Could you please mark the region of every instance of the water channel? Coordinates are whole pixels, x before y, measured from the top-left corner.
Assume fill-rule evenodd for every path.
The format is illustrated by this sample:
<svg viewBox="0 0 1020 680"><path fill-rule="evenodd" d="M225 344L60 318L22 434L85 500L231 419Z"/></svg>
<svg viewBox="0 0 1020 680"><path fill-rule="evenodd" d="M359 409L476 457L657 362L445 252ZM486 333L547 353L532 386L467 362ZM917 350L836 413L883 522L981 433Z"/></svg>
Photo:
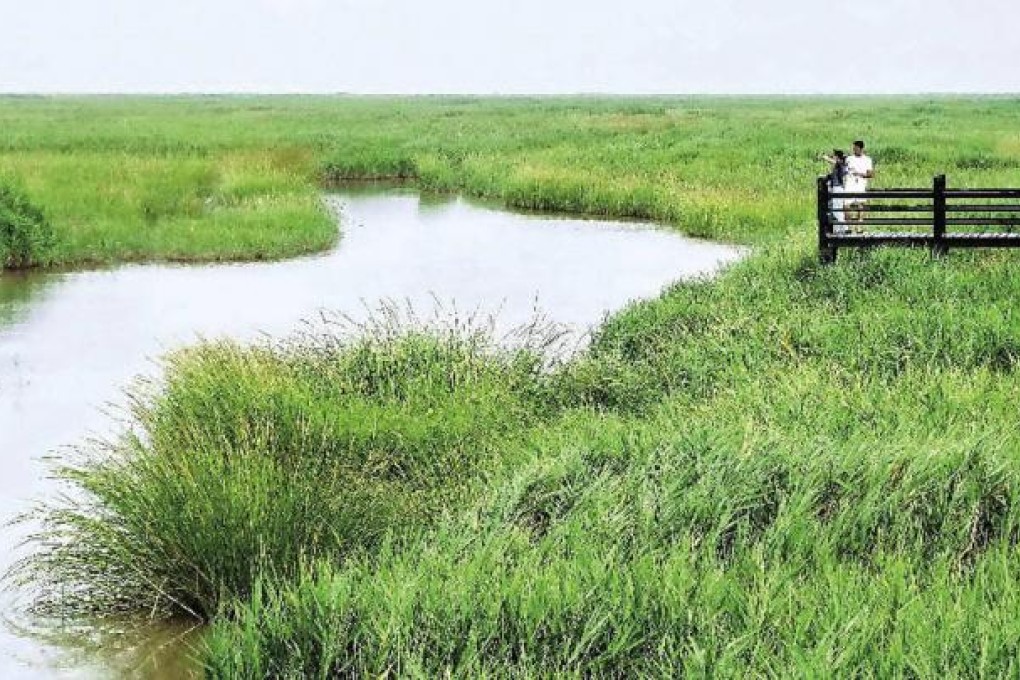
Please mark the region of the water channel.
<svg viewBox="0 0 1020 680"><path fill-rule="evenodd" d="M342 222L342 235L336 247L325 254L281 262L195 266L133 265L94 271L0 274L0 521L6 522L55 491L45 456L58 459L90 437L109 437L118 426L117 405L124 403L124 388L138 375L158 375L158 357L175 348L220 336L252 341L264 335L285 336L323 310L339 310L358 318L387 300L425 312L437 306L494 317L505 328L530 320L538 309L548 318L570 327L578 337L631 300L655 296L671 282L712 274L743 255L743 249L686 238L653 225L510 213L460 198L421 195L408 189L354 188L325 197ZM182 672L174 650L181 631L162 631L133 653L85 651L68 642L24 634L27 623L18 612L26 593L8 592L0 596L0 678L107 677L127 669L146 676L176 677ZM0 536L0 571L21 554L18 545L28 526L5 528Z"/></svg>

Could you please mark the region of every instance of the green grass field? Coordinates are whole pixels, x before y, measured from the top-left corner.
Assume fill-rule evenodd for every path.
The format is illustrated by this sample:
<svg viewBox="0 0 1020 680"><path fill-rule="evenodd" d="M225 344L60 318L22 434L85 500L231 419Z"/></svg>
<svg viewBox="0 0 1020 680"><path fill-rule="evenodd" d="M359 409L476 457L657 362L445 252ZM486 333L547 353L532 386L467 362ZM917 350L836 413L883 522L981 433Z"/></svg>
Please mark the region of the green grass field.
<svg viewBox="0 0 1020 680"><path fill-rule="evenodd" d="M212 623L199 656L210 677L465 676L590 675L996 677L1020 674L1020 486L1018 254L972 251L933 261L922 251L847 252L836 266L819 268L813 246L813 181L819 152L864 136L877 163L877 186L925 185L940 171L955 185L1020 186L1020 136L1014 124L1017 99L629 99L119 98L0 100L0 166L48 216L57 238L55 263L173 257L273 257L322 246L334 238L314 200L320 186L336 179L401 176L425 187L497 198L509 206L653 218L694 234L752 244L756 253L714 281L679 284L610 318L584 353L566 363L549 362L541 333L521 351L499 351L480 337L406 329L383 320L358 341L308 333L271 346L205 345L170 358L166 390L136 399L139 436L94 449L60 474L85 492L82 502L49 501L36 557L19 575L42 585L45 611L88 617L197 617ZM126 236L145 227L147 199L163 207L154 219L166 240ZM120 188L115 198L75 200L78 183ZM186 224L210 236L189 252ZM298 244L299 224L323 231ZM97 246L101 233L126 234Z"/></svg>
<svg viewBox="0 0 1020 680"><path fill-rule="evenodd" d="M812 214L810 179L822 170L816 155L864 136L880 167L878 185L928 184L936 172L947 172L951 183L995 185L1014 181L1020 166L1020 137L1013 124L1017 99L806 99L610 98L528 99L300 97L78 98L0 97L0 179L18 183L54 223L57 244L40 257L41 264L82 264L160 259L181 260L265 259L324 249L336 239L336 228L316 198L322 184L346 178L397 177L412 179L423 188L489 197L515 207L649 218L681 227L687 234L755 243L798 237Z"/></svg>

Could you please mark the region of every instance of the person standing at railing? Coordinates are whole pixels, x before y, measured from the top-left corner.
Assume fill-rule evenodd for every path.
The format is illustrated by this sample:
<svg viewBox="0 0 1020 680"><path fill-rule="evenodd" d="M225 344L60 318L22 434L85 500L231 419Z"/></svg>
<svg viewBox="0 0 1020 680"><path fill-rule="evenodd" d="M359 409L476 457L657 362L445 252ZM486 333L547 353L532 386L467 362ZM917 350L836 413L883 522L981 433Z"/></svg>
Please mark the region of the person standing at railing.
<svg viewBox="0 0 1020 680"><path fill-rule="evenodd" d="M844 222L844 201L840 196L845 190L847 171L847 163L845 153L839 149L833 149L833 156L821 155L821 159L831 164L831 169L826 177L829 191L829 212L833 227L833 233L847 233L848 228Z"/></svg>
<svg viewBox="0 0 1020 680"><path fill-rule="evenodd" d="M865 141L858 140L853 143L853 153L847 160L847 177L844 187L845 193L862 194L867 191L869 180L874 177L874 164L871 158L865 154ZM866 209L867 198L851 198L846 200L846 211L848 222L859 224L863 218L863 214Z"/></svg>

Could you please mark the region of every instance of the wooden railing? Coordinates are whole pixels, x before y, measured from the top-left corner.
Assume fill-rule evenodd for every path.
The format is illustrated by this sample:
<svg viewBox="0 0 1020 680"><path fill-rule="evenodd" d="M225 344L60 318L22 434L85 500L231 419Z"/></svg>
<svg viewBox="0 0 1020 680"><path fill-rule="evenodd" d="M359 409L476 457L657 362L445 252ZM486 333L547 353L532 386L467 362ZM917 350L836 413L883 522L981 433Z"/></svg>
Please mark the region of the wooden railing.
<svg viewBox="0 0 1020 680"><path fill-rule="evenodd" d="M941 256L951 248L1020 247L1020 189L947 189L945 175L934 177L932 189L895 188L874 190L863 193L841 193L830 190L826 177L817 178L819 258L824 263L835 262L839 248L890 245L928 247L934 256ZM858 210L851 204L861 200ZM840 210L839 201L844 203Z"/></svg>

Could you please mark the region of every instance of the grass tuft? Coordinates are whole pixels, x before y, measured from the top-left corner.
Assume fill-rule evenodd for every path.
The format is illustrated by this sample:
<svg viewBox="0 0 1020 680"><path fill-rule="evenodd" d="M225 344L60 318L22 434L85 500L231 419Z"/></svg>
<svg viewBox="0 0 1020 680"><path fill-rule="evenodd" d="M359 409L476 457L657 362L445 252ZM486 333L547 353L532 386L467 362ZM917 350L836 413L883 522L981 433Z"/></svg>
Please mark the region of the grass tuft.
<svg viewBox="0 0 1020 680"><path fill-rule="evenodd" d="M41 210L29 200L28 196L12 182L0 179L0 270L25 268L48 263L52 252L54 236L52 226Z"/></svg>
<svg viewBox="0 0 1020 680"><path fill-rule="evenodd" d="M228 342L204 345L169 356L163 385L136 388L133 397L134 432L82 453L80 462L56 470L68 491L62 500L47 503L36 515L44 527L32 541L39 549L15 571L17 577L43 584L37 607L49 615L211 618L225 602L247 599L261 574L290 579L318 558L338 563L377 544L385 535L409 531L461 506L481 477L501 465L504 449L518 439L523 425L541 420L546 364L541 347L522 344L511 350L497 348L482 329L467 333L457 324L438 334L377 319L376 334L339 340L335 334L306 333L282 344L242 347Z"/></svg>

